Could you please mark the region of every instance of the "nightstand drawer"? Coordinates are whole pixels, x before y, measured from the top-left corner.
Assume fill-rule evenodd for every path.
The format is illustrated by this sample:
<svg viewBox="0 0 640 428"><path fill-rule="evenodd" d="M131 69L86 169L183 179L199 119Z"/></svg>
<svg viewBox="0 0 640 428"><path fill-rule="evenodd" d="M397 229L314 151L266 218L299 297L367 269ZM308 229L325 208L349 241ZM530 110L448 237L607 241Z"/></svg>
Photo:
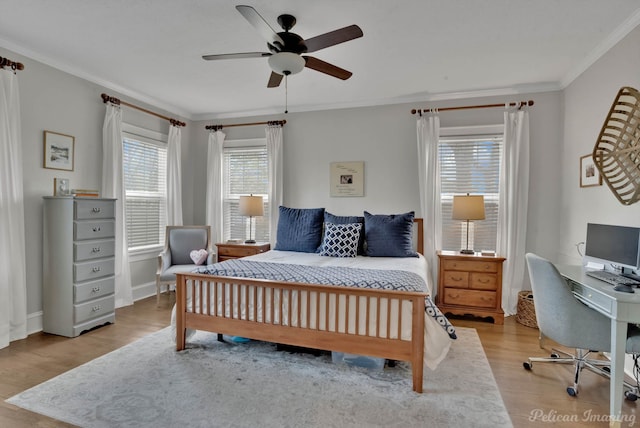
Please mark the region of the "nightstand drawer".
<svg viewBox="0 0 640 428"><path fill-rule="evenodd" d="M258 248L252 247L245 247L240 246L236 247L218 247L218 255L224 256L243 257L253 255L259 253Z"/></svg>
<svg viewBox="0 0 640 428"><path fill-rule="evenodd" d="M469 288L473 289L482 290L489 290L493 291L497 290L497 274L474 273L476 272L470 274Z"/></svg>
<svg viewBox="0 0 640 428"><path fill-rule="evenodd" d="M496 305L496 293L491 291L461 290L450 288L445 288L444 293L444 303L450 305L471 306L487 308L494 308Z"/></svg>
<svg viewBox="0 0 640 428"><path fill-rule="evenodd" d="M469 284L469 272L453 271L445 271L443 275L443 283L445 287L468 288Z"/></svg>
<svg viewBox="0 0 640 428"><path fill-rule="evenodd" d="M497 273L499 267L497 263L493 262L483 261L472 261L450 260L443 260L443 268L446 270L460 270L465 271L484 272Z"/></svg>

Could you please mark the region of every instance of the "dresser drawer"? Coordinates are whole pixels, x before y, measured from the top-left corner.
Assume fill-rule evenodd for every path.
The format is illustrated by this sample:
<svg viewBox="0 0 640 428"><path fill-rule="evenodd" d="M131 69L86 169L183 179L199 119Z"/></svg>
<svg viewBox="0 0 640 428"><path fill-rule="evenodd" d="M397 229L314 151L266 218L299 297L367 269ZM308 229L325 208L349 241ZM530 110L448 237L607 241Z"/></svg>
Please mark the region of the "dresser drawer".
<svg viewBox="0 0 640 428"><path fill-rule="evenodd" d="M497 290L498 280L496 274L482 273L476 273L474 272L470 274L469 288L479 290L488 290L495 291Z"/></svg>
<svg viewBox="0 0 640 428"><path fill-rule="evenodd" d="M444 293L444 303L449 305L470 306L489 308L494 308L496 305L496 293L489 291L467 290L461 290L453 288L445 288Z"/></svg>
<svg viewBox="0 0 640 428"><path fill-rule="evenodd" d="M78 220L97 219L115 218L115 201L105 200L94 200L76 199L74 209L74 219Z"/></svg>
<svg viewBox="0 0 640 428"><path fill-rule="evenodd" d="M81 304L74 305L74 323L81 323L87 320L108 314L114 311L115 305L115 300L113 295L111 295Z"/></svg>
<svg viewBox="0 0 640 428"><path fill-rule="evenodd" d="M498 272L498 264L494 262L482 261L472 261L450 260L443 260L443 266L445 270L460 270L464 271L485 272L494 273Z"/></svg>
<svg viewBox="0 0 640 428"><path fill-rule="evenodd" d="M468 288L469 284L469 272L453 271L445 271L443 275L443 281L445 287Z"/></svg>
<svg viewBox="0 0 640 428"><path fill-rule="evenodd" d="M102 221L92 221L74 222L74 240L83 240L115 237L115 220L104 220Z"/></svg>
<svg viewBox="0 0 640 428"><path fill-rule="evenodd" d="M74 285L74 303L80 303L92 299L108 295L113 294L115 289L115 278L112 277L86 283Z"/></svg>
<svg viewBox="0 0 640 428"><path fill-rule="evenodd" d="M114 256L115 252L115 242L114 238L109 240L82 242L74 243L74 261L81 261Z"/></svg>
<svg viewBox="0 0 640 428"><path fill-rule="evenodd" d="M101 278L107 276L114 275L115 269L115 258L110 258L108 259L74 264L74 282L80 282L88 280Z"/></svg>

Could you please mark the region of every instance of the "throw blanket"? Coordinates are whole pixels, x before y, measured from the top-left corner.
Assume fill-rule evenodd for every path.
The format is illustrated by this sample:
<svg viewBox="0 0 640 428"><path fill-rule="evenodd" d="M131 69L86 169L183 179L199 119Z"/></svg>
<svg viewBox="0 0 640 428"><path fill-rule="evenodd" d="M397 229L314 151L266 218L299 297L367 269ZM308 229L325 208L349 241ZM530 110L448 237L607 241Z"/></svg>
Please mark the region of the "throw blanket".
<svg viewBox="0 0 640 428"><path fill-rule="evenodd" d="M238 259L234 259L194 269L194 273L222 276L262 279L285 282L298 282L311 284L344 286L361 288L421 292L426 289L423 279L418 275L412 272L397 270L386 270L351 268L344 268L332 266L309 266L293 264L272 263ZM451 339L457 339L455 329L444 315L433 302L430 296L425 296L425 309L427 314L435 319L445 330Z"/></svg>

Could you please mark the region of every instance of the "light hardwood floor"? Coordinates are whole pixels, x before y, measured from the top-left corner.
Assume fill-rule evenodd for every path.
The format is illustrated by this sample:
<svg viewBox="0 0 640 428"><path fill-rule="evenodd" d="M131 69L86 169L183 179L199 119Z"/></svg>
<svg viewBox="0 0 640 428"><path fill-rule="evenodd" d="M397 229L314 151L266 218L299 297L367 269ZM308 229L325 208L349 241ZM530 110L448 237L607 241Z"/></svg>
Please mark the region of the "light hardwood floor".
<svg viewBox="0 0 640 428"><path fill-rule="evenodd" d="M573 373L568 366L544 364L537 364L531 372L524 370L521 363L529 356L547 356L549 352L538 347L538 330L518 324L513 317L508 317L503 325L495 325L487 322L462 319L452 319L453 325L475 328L478 332L504 401L515 427L571 427L575 426L592 427L607 427L609 384L607 380L586 371L582 375L580 392L578 398L570 397L564 389L571 383ZM116 310L116 324L100 328L72 339L41 333L34 334L23 340L14 342L0 352L0 427L65 427L70 425L12 406L4 402L7 398L131 342L145 335L161 329L169 325L172 296L163 295L160 307L156 306L155 296L137 302L132 306ZM640 416L636 422L636 404L625 402L623 406L623 415L628 418L622 426L640 426ZM544 347L550 347L552 343L548 340ZM428 371L425 378L428 383Z"/></svg>

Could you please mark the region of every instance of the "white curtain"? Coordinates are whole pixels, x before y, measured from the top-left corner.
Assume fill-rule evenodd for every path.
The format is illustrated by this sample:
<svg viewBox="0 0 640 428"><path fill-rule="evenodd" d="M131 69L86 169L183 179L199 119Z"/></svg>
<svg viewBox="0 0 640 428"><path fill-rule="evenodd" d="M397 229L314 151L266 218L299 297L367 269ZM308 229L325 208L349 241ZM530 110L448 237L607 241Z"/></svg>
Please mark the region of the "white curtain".
<svg viewBox="0 0 640 428"><path fill-rule="evenodd" d="M506 315L512 315L516 313L518 293L523 287L525 271L525 244L527 225L528 191L529 183L529 116L526 110L507 109L504 114L505 125L504 142L504 153L501 166L500 196L498 220L497 253L506 258L503 274L502 307Z"/></svg>
<svg viewBox="0 0 640 428"><path fill-rule="evenodd" d="M181 129L179 126L171 125L169 131L167 153L167 186L166 190L167 196L167 225L182 225L183 223L181 180Z"/></svg>
<svg viewBox="0 0 640 428"><path fill-rule="evenodd" d="M270 236L270 241L272 248L275 246L279 213L279 207L283 202L283 134L282 125L278 124L271 124L266 127L266 140L268 163L268 169L269 191L268 198L269 204Z"/></svg>
<svg viewBox="0 0 640 428"><path fill-rule="evenodd" d="M210 132L208 140L207 174L206 193L206 224L210 226L212 235L211 238L213 243L222 242L224 238L223 233L223 153L224 141L226 136L222 131L219 130Z"/></svg>
<svg viewBox="0 0 640 428"><path fill-rule="evenodd" d="M23 169L18 78L13 72L0 68L0 266L0 348L7 347L11 341L25 338L27 334L26 276L23 177Z"/></svg>
<svg viewBox="0 0 640 428"><path fill-rule="evenodd" d="M435 251L441 247L441 222L440 181L440 170L438 158L438 148L440 129L439 117L435 111L419 117L417 121L417 140L419 171L420 206L424 225L424 255L429 264L431 282L430 286L433 294L437 292L438 259Z"/></svg>
<svg viewBox="0 0 640 428"><path fill-rule="evenodd" d="M116 199L116 226L115 283L115 300L116 308L133 304L132 289L128 253L127 234L125 218L125 195L123 179L123 150L122 127L122 113L119 106L107 102L103 130L103 154L102 177L102 197Z"/></svg>

